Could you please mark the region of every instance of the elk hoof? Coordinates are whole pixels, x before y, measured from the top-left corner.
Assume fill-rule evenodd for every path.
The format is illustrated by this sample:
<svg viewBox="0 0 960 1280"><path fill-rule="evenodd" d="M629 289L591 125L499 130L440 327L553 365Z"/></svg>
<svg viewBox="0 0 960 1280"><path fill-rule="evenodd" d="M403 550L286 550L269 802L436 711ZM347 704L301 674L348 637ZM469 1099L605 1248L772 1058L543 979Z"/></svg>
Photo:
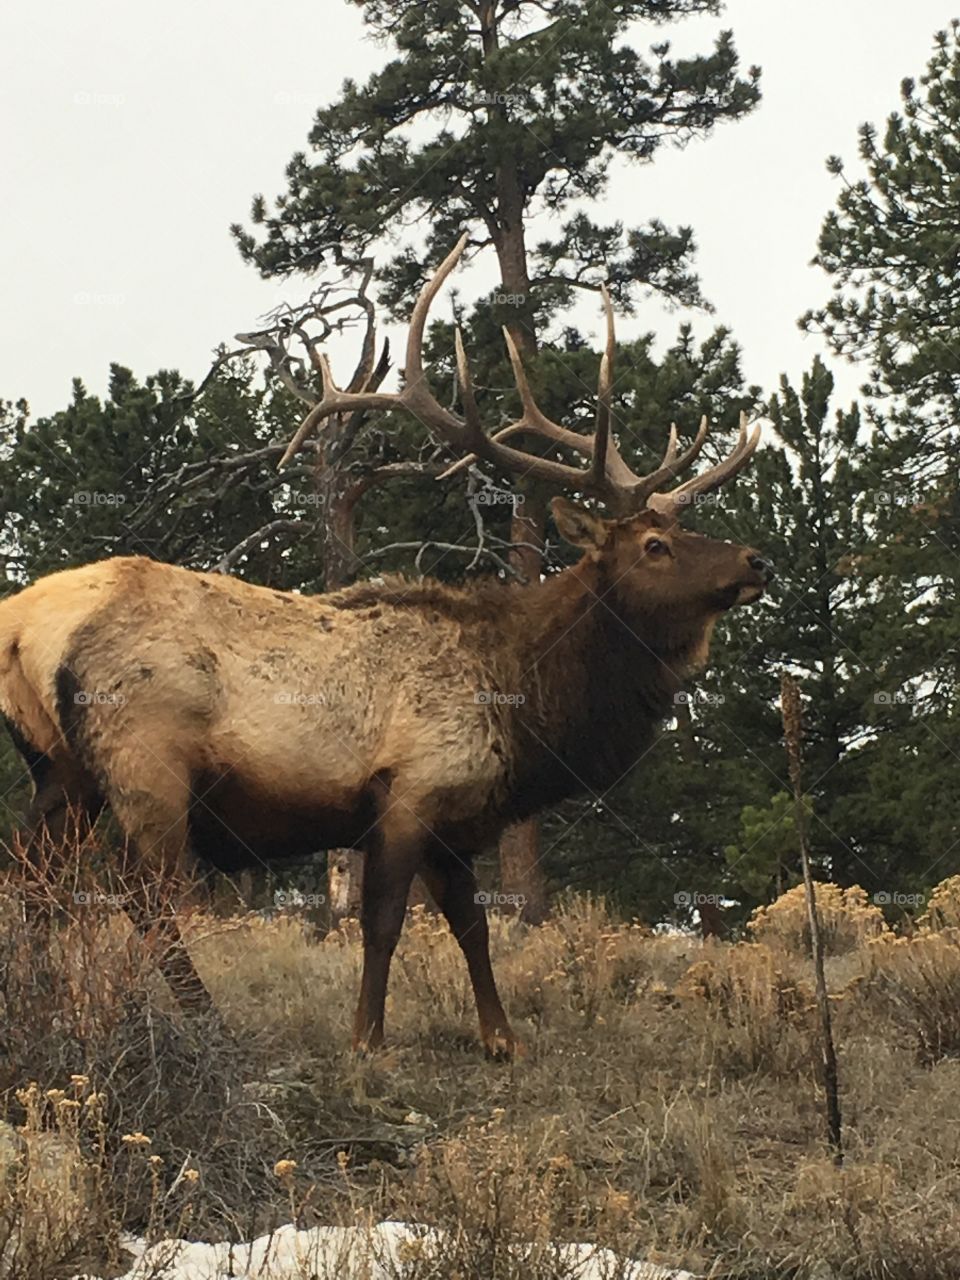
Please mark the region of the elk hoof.
<svg viewBox="0 0 960 1280"><path fill-rule="evenodd" d="M514 1036L512 1032L500 1030L482 1035L486 1055L491 1059L497 1061L514 1061L521 1060L527 1056L526 1046Z"/></svg>
<svg viewBox="0 0 960 1280"><path fill-rule="evenodd" d="M352 1044L353 1053L359 1058L367 1058L372 1056L383 1047L383 1042L382 1037L371 1036L367 1037L354 1037Z"/></svg>

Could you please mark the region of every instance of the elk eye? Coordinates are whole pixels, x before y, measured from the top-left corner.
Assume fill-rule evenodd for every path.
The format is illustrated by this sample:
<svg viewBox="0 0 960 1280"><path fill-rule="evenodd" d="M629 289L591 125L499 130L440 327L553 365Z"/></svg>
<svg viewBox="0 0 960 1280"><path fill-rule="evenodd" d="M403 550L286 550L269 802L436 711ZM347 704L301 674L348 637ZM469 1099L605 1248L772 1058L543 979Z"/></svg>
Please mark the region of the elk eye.
<svg viewBox="0 0 960 1280"><path fill-rule="evenodd" d="M644 545L644 552L649 555L656 556L670 555L670 549L667 543L657 538L650 538Z"/></svg>

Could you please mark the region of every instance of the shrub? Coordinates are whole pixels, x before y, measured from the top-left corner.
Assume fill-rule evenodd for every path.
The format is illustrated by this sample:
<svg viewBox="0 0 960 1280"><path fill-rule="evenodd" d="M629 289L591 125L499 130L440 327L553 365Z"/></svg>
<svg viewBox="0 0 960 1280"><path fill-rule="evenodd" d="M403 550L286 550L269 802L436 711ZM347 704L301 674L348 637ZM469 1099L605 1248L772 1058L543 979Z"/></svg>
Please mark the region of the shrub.
<svg viewBox="0 0 960 1280"><path fill-rule="evenodd" d="M121 1231L125 1221L138 1221L147 1241L179 1234L192 1217L199 1174L184 1165L175 1183L164 1177L164 1158L153 1151L151 1137L139 1131L122 1134L112 1130L107 1119L106 1094L93 1090L88 1076L74 1073L64 1087L43 1089L36 1081L14 1091L14 1105L22 1124L0 1123L0 1271L6 1277L44 1277L67 1260L87 1259L114 1268L123 1255Z"/></svg>
<svg viewBox="0 0 960 1280"><path fill-rule="evenodd" d="M944 929L939 932L922 933L910 938L885 936L874 941L868 950L867 997L879 997L897 1022L914 1040L919 1059L924 1065L960 1055L960 930Z"/></svg>
<svg viewBox="0 0 960 1280"><path fill-rule="evenodd" d="M881 910L869 902L866 893L859 885L844 889L830 882L816 882L815 891L826 955L840 955L852 951L870 939L881 935L888 930ZM811 948L808 912L804 885L800 884L783 894L771 904L757 908L746 926L755 939L797 954L810 954Z"/></svg>
<svg viewBox="0 0 960 1280"><path fill-rule="evenodd" d="M940 882L932 891L927 904L927 910L918 921L919 926L934 930L951 929L960 928L960 875L954 875Z"/></svg>

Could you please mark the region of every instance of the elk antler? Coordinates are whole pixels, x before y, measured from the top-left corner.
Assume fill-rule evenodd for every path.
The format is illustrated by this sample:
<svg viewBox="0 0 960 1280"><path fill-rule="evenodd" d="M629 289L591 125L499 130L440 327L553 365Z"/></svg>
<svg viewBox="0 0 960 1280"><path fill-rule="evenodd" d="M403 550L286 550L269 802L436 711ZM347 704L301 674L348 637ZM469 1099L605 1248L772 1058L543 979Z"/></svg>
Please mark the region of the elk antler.
<svg viewBox="0 0 960 1280"><path fill-rule="evenodd" d="M709 470L686 481L667 493L651 493L647 503L650 508L664 515L679 517L684 507L694 502L696 497L716 490L739 473L750 459L760 440L761 428L758 423L748 437L747 430L748 421L745 413L741 411L739 437L736 445L728 456ZM701 425L701 432L705 434L705 417Z"/></svg>
<svg viewBox="0 0 960 1280"><path fill-rule="evenodd" d="M307 414L280 460L281 468L289 462L313 430L329 416L349 411L406 409L462 455L440 478L450 475L480 458L508 473L531 476L556 487L575 490L601 500L619 514L632 514L647 506L664 514L676 514L697 495L716 489L744 468L759 441L759 425L748 439L743 415L739 443L728 457L708 471L663 494L661 486L686 471L700 454L709 426L704 416L693 444L679 457L676 426L671 427L667 449L658 467L644 477L631 470L619 452L610 431L615 343L614 313L606 287L601 289L606 318L606 346L600 363L595 430L590 436L548 420L535 402L517 346L506 327L504 335L523 412L517 420L489 436L484 430L478 409L469 364L459 329L455 333L456 357L463 410L462 418L441 405L430 390L422 364L422 346L427 317L433 300L463 254L468 238L465 234L423 288L414 307L409 325L403 387L399 392L385 393L373 389L341 390L334 383L326 356L319 356L322 398ZM589 459L589 465L581 468L514 448L504 442L519 434L536 435Z"/></svg>

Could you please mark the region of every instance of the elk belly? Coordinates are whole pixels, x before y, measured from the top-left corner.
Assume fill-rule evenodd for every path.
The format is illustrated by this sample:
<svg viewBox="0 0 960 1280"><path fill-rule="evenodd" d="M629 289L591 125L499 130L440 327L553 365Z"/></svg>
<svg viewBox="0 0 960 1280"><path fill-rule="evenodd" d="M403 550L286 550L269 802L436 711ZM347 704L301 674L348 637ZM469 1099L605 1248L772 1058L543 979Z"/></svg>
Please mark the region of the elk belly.
<svg viewBox="0 0 960 1280"><path fill-rule="evenodd" d="M301 858L323 849L359 846L372 824L374 813L371 800L365 789L349 793L318 789L312 793L277 787L266 789L256 780L231 771L220 775L203 772L194 781L189 819L191 844L197 857L222 871L236 871L276 859Z"/></svg>

